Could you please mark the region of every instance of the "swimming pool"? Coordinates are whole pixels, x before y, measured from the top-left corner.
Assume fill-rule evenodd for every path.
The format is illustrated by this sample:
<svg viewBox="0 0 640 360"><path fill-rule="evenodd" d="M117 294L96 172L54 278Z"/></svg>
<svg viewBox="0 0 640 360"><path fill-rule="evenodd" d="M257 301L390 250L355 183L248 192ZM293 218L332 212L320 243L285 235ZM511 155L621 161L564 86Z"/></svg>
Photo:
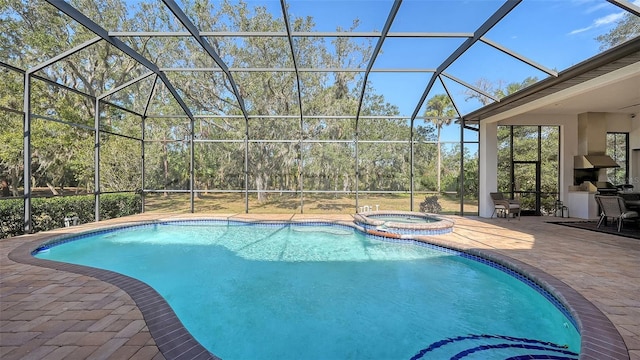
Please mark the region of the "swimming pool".
<svg viewBox="0 0 640 360"><path fill-rule="evenodd" d="M156 224L105 232L55 246L41 248L36 257L111 269L139 279L156 288L168 301L190 332L208 349L222 358L440 358L464 354L465 358L505 357L545 353L572 359L579 350L580 338L571 319L533 287L496 268L479 263L461 253L406 243L391 243L368 237L348 226L330 226L321 223L293 224L274 223L269 225L219 222L185 222Z"/></svg>

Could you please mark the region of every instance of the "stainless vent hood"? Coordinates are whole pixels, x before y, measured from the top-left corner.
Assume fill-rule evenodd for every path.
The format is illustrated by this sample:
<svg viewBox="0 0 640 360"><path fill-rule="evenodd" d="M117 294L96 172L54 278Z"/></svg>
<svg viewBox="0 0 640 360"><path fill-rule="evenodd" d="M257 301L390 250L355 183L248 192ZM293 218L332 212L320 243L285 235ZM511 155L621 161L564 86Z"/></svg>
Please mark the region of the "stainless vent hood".
<svg viewBox="0 0 640 360"><path fill-rule="evenodd" d="M579 155L574 157L574 169L588 169L611 168L620 167L612 158L606 155Z"/></svg>

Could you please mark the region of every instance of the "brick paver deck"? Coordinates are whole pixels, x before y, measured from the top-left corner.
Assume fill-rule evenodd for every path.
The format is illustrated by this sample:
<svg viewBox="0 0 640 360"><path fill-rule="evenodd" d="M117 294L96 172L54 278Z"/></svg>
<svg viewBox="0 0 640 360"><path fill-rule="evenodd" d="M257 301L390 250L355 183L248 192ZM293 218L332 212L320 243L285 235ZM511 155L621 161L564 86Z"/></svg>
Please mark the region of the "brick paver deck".
<svg viewBox="0 0 640 360"><path fill-rule="evenodd" d="M109 273L70 265L46 264L26 255L38 244L54 236L133 221L177 219L177 215L145 214L19 237L0 240L0 359L136 359L213 358L187 334L154 290L134 280ZM453 233L431 238L434 242L481 253L501 262L527 270L532 276L553 288L555 293L569 302L583 327L583 359L625 359L640 360L640 240L636 240L550 224L545 222L556 218L524 217L520 220L465 218L450 217L457 222ZM306 218L351 221L353 217L346 215L325 216L285 215L243 215L235 217L254 219L297 220Z"/></svg>

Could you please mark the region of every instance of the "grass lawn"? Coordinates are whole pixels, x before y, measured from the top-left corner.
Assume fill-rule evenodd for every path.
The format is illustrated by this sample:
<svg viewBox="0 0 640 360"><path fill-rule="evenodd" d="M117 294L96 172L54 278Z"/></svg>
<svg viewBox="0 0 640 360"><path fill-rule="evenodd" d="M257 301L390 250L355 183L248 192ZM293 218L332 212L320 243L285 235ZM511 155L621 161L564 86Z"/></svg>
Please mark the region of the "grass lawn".
<svg viewBox="0 0 640 360"><path fill-rule="evenodd" d="M355 195L322 194L304 193L304 214L348 214L357 212ZM245 213L245 200L244 193L211 193L209 194L202 194L194 200L195 213ZM259 203L255 194L249 194L249 213L301 213L301 200L300 195L286 193L282 194L271 193L266 201ZM171 194L146 194L145 199L145 212L162 212L185 213L190 212L189 194ZM370 206L372 210L410 210L410 204L411 200L409 194L360 194L358 206ZM460 214L460 201L455 194L443 194L438 197L438 203L442 206L442 214ZM478 212L477 201L471 200L465 202L464 210L466 214L473 214ZM414 199L414 211L419 211L420 205L426 195L431 196L431 194L415 194Z"/></svg>

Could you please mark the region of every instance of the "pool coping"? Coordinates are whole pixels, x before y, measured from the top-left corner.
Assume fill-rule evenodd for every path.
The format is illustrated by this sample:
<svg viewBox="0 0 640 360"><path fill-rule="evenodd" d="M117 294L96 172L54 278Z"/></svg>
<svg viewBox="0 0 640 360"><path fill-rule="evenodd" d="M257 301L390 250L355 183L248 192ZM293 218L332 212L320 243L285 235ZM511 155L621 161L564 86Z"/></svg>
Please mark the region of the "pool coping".
<svg viewBox="0 0 640 360"><path fill-rule="evenodd" d="M352 222L321 219L278 220L245 219L234 217L224 217L208 216L135 221L98 227L72 234L47 234L19 245L8 254L9 258L16 262L89 276L111 284L125 291L134 301L141 312L149 330L161 353L168 359L220 359L203 347L187 330L161 295L144 282L111 271L35 258L31 253L43 244L55 240L96 232L107 231L134 226L185 221L227 221L253 223L319 223L345 225L363 231ZM416 236L399 240L414 240L462 252L489 260L524 275L554 296L570 312L577 324L581 337L580 359L592 359L605 360L609 359L624 360L629 359L629 352L621 335L607 316L582 295L559 279L535 267L490 249L467 248L457 243L433 236Z"/></svg>

